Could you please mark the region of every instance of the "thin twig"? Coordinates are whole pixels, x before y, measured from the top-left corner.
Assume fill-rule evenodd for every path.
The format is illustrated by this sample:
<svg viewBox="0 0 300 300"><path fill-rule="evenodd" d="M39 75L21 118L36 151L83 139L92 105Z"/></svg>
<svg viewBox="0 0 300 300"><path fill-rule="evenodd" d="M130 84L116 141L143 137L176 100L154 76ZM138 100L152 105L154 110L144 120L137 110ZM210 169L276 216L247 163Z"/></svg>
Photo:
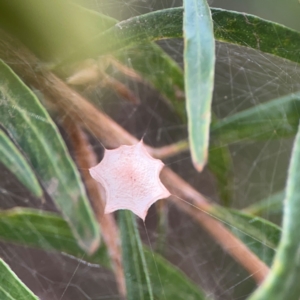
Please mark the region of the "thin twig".
<svg viewBox="0 0 300 300"><path fill-rule="evenodd" d="M109 117L95 107L84 98L69 87L56 76L50 72L41 67L40 62L26 49L21 45L7 36L5 33L1 33L0 46L0 56L18 75L22 77L27 84L43 92L46 97L52 101L49 104L62 114L71 116L74 121L84 127L101 140L105 147L110 148L115 148L125 144L130 145L137 143L139 141ZM259 284L264 279L268 272L268 267L256 256L219 221L209 215L209 209L212 207L208 200L194 189L166 166L160 175L163 182L172 193L185 201L173 200L176 205L190 215L210 233L218 243L248 271L255 279ZM199 210L194 209L191 205L195 205Z"/></svg>
<svg viewBox="0 0 300 300"><path fill-rule="evenodd" d="M100 79L100 73L98 65L93 61L87 60L84 65L70 75L66 80L66 82L70 85L94 85L99 83Z"/></svg>
<svg viewBox="0 0 300 300"><path fill-rule="evenodd" d="M89 175L89 169L97 164L97 158L84 132L73 122L71 118L65 118L63 123L64 127L67 132L75 152L74 154L76 162L81 171L82 176L89 195L98 221L100 225L104 241L107 247L109 255L111 259L112 265L119 291L123 298L125 299L126 295L126 289L123 265L122 264L122 258L119 233L115 220L112 214L104 214L105 201L103 196L103 188Z"/></svg>
<svg viewBox="0 0 300 300"><path fill-rule="evenodd" d="M130 102L131 103L137 105L141 103L139 98L133 93L131 91L127 86L109 75L103 74L102 79L102 85L105 86L109 87L119 95Z"/></svg>
<svg viewBox="0 0 300 300"><path fill-rule="evenodd" d="M169 145L158 148L154 148L147 146L147 149L148 151L154 158L161 159L169 158L170 157L178 154L182 152L190 150L189 149L189 144L187 140L183 140Z"/></svg>

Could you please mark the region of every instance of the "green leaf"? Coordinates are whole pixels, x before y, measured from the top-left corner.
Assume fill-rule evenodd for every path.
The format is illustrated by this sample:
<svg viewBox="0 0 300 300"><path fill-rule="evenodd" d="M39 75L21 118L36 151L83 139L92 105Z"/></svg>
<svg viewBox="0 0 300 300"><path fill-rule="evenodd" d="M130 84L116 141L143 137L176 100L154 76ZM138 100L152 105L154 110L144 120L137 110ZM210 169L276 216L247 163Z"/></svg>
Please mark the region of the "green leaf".
<svg viewBox="0 0 300 300"><path fill-rule="evenodd" d="M64 58L74 51L78 46L86 43L94 36L114 25L117 21L109 17L73 4L69 1L63 0L53 0L49 1L33 0L26 0L22 1L0 1L0 26L15 36L25 44L30 49L41 58L51 61Z"/></svg>
<svg viewBox="0 0 300 300"><path fill-rule="evenodd" d="M17 208L0 212L0 240L20 245L42 249L48 251L56 251L65 253L92 263L95 263L106 267L110 267L107 252L103 244L92 256L86 255L78 245L66 221L56 214L48 212L31 209L21 208ZM151 251L144 246L144 254L151 280L153 293L155 299L160 299L161 295L165 294L167 299L182 300L180 299L193 300L199 300L204 299L203 294L197 286L188 279L186 275L158 254Z"/></svg>
<svg viewBox="0 0 300 300"><path fill-rule="evenodd" d="M247 47L262 51L295 62L299 63L300 41L300 33L287 27L249 14L212 8L211 12L214 23L214 31L215 39L220 41ZM77 48L77 51L63 62L64 63L110 53L126 47L132 47L138 44L155 40L170 38L178 38L182 37L183 15L183 8L178 8L164 9L139 16L120 22L106 31L93 38L87 45Z"/></svg>
<svg viewBox="0 0 300 300"><path fill-rule="evenodd" d="M124 48L128 48L143 44L146 42L167 38L182 38L182 27L183 25L182 20L183 8L173 9L162 10L134 17L118 23L104 32L97 35L87 44L77 48L72 55L59 64L62 65L75 61L107 54Z"/></svg>
<svg viewBox="0 0 300 300"><path fill-rule="evenodd" d="M41 180L43 185L58 207L69 224L73 232L82 248L89 252L94 251L98 246L100 237L99 230L99 226L96 221L86 195L84 187L81 181L80 176L54 123L31 90L19 79L7 65L0 61L0 93L1 97L0 104L0 121L2 124L27 156L33 168Z"/></svg>
<svg viewBox="0 0 300 300"><path fill-rule="evenodd" d="M288 137L292 136L296 133L300 114L300 93L291 94L268 102L243 111L223 119L215 123L211 127L212 138L216 138L224 144L248 140L264 140L264 139Z"/></svg>
<svg viewBox="0 0 300 300"><path fill-rule="evenodd" d="M215 36L218 41L244 46L250 48L295 62L299 64L300 35L300 32L299 32L275 22L269 21L253 15L240 12L230 11L219 9L212 9L212 12L214 23Z"/></svg>
<svg viewBox="0 0 300 300"><path fill-rule="evenodd" d="M300 296L300 287L299 283L300 279L300 258L299 254L300 248L300 187L300 175L299 171L300 167L300 125L295 140L290 163L286 188L285 195L283 221L281 240L270 272L267 278L254 294L249 298L252 300L261 300L265 299L280 300L285 299L294 300L298 300Z"/></svg>
<svg viewBox="0 0 300 300"><path fill-rule="evenodd" d="M19 300L23 299L30 300L38 300L38 297L33 294L16 275L4 261L0 258L0 299L3 300Z"/></svg>
<svg viewBox="0 0 300 300"><path fill-rule="evenodd" d="M209 131L211 119L211 106L214 82L215 54L215 43L214 39L213 26L210 9L206 0L184 0L184 17L183 24L184 46L184 71L186 103L186 107L188 118L188 130L191 154L194 165L198 171L202 171L207 160L209 140Z"/></svg>
<svg viewBox="0 0 300 300"><path fill-rule="evenodd" d="M74 237L68 223L57 214L33 209L19 208L15 208L4 211L0 211L0 239L5 241L30 247L39 248L48 251L54 251L63 252L90 262L100 264L105 266L109 266L109 260L104 246L102 246L92 255L87 255L78 245L77 241Z"/></svg>
<svg viewBox="0 0 300 300"><path fill-rule="evenodd" d="M0 162L8 168L18 179L24 186L28 188L31 193L40 199L42 197L43 193L42 189L34 173L21 152L9 138L0 127Z"/></svg>
<svg viewBox="0 0 300 300"><path fill-rule="evenodd" d="M283 203L285 195L285 191L281 191L274 194L273 194L268 197L257 202L243 209L243 212L254 215L260 215L267 214L267 216L271 216L269 215L274 214L282 213L283 209Z"/></svg>
<svg viewBox="0 0 300 300"><path fill-rule="evenodd" d="M123 263L126 282L127 297L129 300L133 300L154 299L153 296L152 286L150 280L148 268L143 250L142 245L136 223L135 216L131 212L127 211L121 211L119 214L119 220L122 245Z"/></svg>
<svg viewBox="0 0 300 300"><path fill-rule="evenodd" d="M265 263L270 266L273 260L279 241L281 233L281 229L276 225L264 219L243 213L236 210L231 209L227 209L220 206L214 205L209 211L212 215L220 220L240 239L244 242L247 247L259 257Z"/></svg>

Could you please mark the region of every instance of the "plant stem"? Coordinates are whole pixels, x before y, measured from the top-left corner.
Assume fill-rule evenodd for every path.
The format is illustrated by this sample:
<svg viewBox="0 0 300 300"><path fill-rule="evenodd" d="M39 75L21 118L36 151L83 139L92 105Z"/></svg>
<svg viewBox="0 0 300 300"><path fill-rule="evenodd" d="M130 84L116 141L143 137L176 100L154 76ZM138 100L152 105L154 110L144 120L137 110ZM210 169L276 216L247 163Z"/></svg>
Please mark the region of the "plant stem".
<svg viewBox="0 0 300 300"><path fill-rule="evenodd" d="M148 152L154 157L158 159L164 159L178 154L185 151L189 150L189 144L187 140L183 140L172 144L158 148L147 147Z"/></svg>
<svg viewBox="0 0 300 300"><path fill-rule="evenodd" d="M100 226L104 241L107 247L109 255L111 259L113 269L120 294L125 300L126 296L126 289L123 265L122 260L121 247L119 242L120 238L118 227L112 214L104 214L105 201L103 195L104 191L100 184L99 184L89 175L89 169L97 164L97 158L85 134L76 123L73 122L71 118L67 117L64 121L64 128L67 132L75 152L74 154L76 162L81 172L88 193L90 198L98 221Z"/></svg>
<svg viewBox="0 0 300 300"><path fill-rule="evenodd" d="M212 206L205 197L198 192L169 168L165 168L162 170L161 177L162 181L172 194L171 201L181 210L185 212L189 215L203 227L204 227L211 236L218 242L220 246L247 270L259 285L264 280L270 270L265 263L264 263L252 252L236 237L217 219L208 212L212 207Z"/></svg>

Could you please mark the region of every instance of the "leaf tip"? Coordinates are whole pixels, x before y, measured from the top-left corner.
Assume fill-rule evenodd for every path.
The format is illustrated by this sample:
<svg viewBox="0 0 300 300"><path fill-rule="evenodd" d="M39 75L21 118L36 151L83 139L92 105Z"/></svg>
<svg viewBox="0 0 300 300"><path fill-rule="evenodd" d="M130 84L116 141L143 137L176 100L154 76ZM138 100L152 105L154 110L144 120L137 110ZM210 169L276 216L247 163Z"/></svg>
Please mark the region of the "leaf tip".
<svg viewBox="0 0 300 300"><path fill-rule="evenodd" d="M84 251L89 255L90 255L94 254L97 249L98 249L101 243L100 242L100 235L98 235L90 239L86 240L83 241L82 239L79 243L79 244Z"/></svg>
<svg viewBox="0 0 300 300"><path fill-rule="evenodd" d="M195 162L193 160L193 164L195 168L199 173L202 172L206 164L206 162L201 163Z"/></svg>
<svg viewBox="0 0 300 300"><path fill-rule="evenodd" d="M203 152L200 156L197 152L196 154L191 151L192 159L192 160L194 167L198 172L202 172L207 162L208 157L207 152L208 151Z"/></svg>

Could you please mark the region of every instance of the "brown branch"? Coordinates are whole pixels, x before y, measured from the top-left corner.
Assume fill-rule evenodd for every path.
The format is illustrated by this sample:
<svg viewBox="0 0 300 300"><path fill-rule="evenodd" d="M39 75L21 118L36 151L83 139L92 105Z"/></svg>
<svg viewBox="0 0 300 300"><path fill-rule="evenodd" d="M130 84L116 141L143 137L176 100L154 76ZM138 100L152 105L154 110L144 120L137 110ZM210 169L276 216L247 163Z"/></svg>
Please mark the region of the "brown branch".
<svg viewBox="0 0 300 300"><path fill-rule="evenodd" d="M139 98L132 93L130 89L124 84L110 76L105 74L103 74L102 79L102 85L109 87L119 95L133 104L137 105L141 103Z"/></svg>
<svg viewBox="0 0 300 300"><path fill-rule="evenodd" d="M209 213L212 206L203 195L202 195L175 173L168 168L164 168L161 174L161 178L163 182L172 194L171 201L179 208L191 216L209 232L212 237L237 261L253 276L257 283L261 283L265 278L269 272L269 268L237 238L222 224ZM190 204L191 205L187 205L186 201Z"/></svg>
<svg viewBox="0 0 300 300"><path fill-rule="evenodd" d="M137 143L137 139L106 115L69 87L56 76L50 72L41 67L40 62L20 44L3 34L0 34L0 56L18 75L22 77L27 84L41 91L51 100L50 104L55 106L60 113L68 115L76 122L98 137L105 146L109 148L115 148L123 144L131 145ZM172 193L187 201L173 200L175 204L191 216L204 227L210 235L252 275L259 284L264 279L268 272L268 267L256 256L238 239L226 228L217 220L205 213L211 208L211 204L199 193L172 171L168 168L164 168L161 175L162 181ZM194 205L201 210L195 210L191 205Z"/></svg>
<svg viewBox="0 0 300 300"><path fill-rule="evenodd" d="M183 140L169 145L158 148L154 148L147 146L147 149L150 154L155 158L160 159L164 159L178 154L182 152L190 150L189 149L189 144L187 140Z"/></svg>
<svg viewBox="0 0 300 300"><path fill-rule="evenodd" d="M129 77L136 81L140 82L144 82L143 78L133 69L127 66L116 59L112 56L107 56L107 59L109 63L119 71L128 77Z"/></svg>
<svg viewBox="0 0 300 300"><path fill-rule="evenodd" d="M99 184L89 175L89 169L97 164L97 158L83 131L73 122L71 118L65 118L63 123L64 127L67 132L75 152L74 154L76 162L81 172L86 188L91 200L97 219L100 225L103 238L108 250L109 256L110 256L118 287L120 293L125 300L126 294L126 289L124 273L122 262L122 258L119 233L115 220L112 214L104 214L105 201L103 195L104 191L100 184Z"/></svg>
<svg viewBox="0 0 300 300"><path fill-rule="evenodd" d="M66 82L70 85L93 85L97 84L100 80L100 73L99 68L98 66L94 60L86 60L81 66L66 79Z"/></svg>

